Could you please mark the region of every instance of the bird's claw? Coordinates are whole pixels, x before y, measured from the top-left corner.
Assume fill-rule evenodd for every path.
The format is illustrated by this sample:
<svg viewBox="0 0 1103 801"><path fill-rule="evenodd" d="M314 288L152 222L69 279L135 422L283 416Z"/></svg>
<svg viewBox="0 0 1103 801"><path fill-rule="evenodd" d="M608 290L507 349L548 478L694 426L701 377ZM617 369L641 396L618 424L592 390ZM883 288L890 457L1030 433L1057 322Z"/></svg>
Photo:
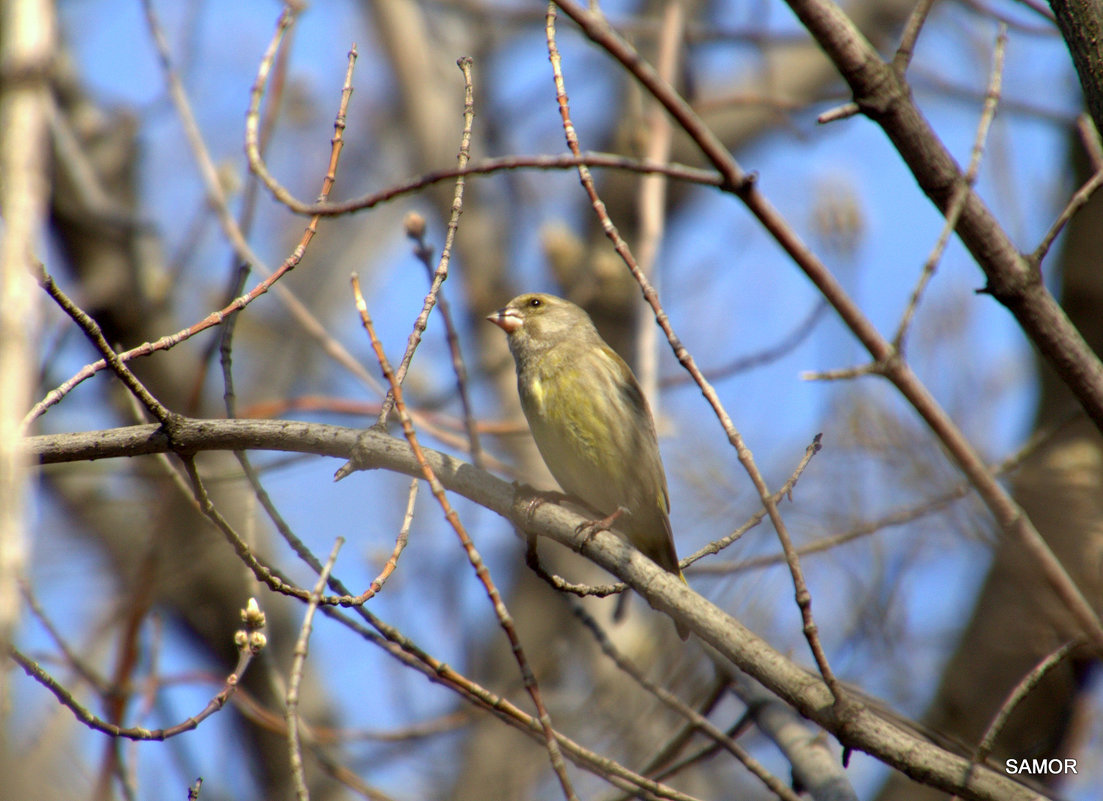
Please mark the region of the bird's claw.
<svg viewBox="0 0 1103 801"><path fill-rule="evenodd" d="M526 517L531 520L539 506L548 503L558 503L573 500L572 497L563 493L554 491L539 491L534 489L528 485L518 485L515 481L515 487L519 490L524 490L530 497L525 501L524 508Z"/></svg>
<svg viewBox="0 0 1103 801"><path fill-rule="evenodd" d="M585 543L587 543L600 531L606 531L610 530L615 521L623 515L628 514L629 510L625 507L619 506L613 513L603 518L583 523L576 527L575 533L585 538Z"/></svg>

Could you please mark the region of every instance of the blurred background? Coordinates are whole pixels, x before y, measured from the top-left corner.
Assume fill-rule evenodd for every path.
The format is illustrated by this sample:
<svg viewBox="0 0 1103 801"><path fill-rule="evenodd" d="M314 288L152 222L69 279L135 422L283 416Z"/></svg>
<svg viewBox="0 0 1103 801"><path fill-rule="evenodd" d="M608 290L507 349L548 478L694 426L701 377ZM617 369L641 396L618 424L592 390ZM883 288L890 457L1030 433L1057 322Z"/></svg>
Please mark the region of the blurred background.
<svg viewBox="0 0 1103 801"><path fill-rule="evenodd" d="M594 170L611 217L649 271L675 331L706 373L773 489L782 485L819 431L824 444L781 509L800 548L824 646L838 674L899 713L973 748L1008 694L1032 667L1076 632L914 412L882 379L810 380L808 374L863 365L868 357L803 275L732 195L672 181L659 196L638 173ZM301 606L262 589L153 457L44 467L33 487L25 602L14 641L96 713L123 725L168 727L201 710L236 663L232 637L247 597L256 596L269 618L269 649L252 666L234 703L193 731L163 743L115 742L82 726L41 686L12 669L0 769L2 798L179 798L202 775L202 799L291 798L281 704ZM186 328L236 296L241 264L215 214L142 2L62 0L51 131L50 233L41 251L46 268L121 349ZM781 2L603 3L607 20L655 64L666 57L674 83L886 337L894 333L944 224L880 129L861 116L820 125L817 116L850 100L845 84ZM263 114L268 167L297 198L311 202L322 186L350 46L359 52L333 201L358 197L455 164L463 121L462 55L474 57L474 158L566 153L547 51L543 5L499 0L326 2L303 7L276 60ZM445 297L464 362L483 463L503 477L553 489L521 419L505 337L482 318L520 291L554 291L586 307L609 342L634 365L655 407L681 556L737 531L761 506L708 404L678 365L634 282L602 233L575 171L508 170L469 178ZM430 281L402 222L413 211L427 220L426 243L440 253L454 187L448 180L347 216L324 219L300 266L237 318L232 358L237 415L371 426L380 406L378 371L352 302L348 275L356 271L390 359L400 357ZM1011 315L981 289L985 278L963 247L951 238L907 332L906 359L988 461L1023 458L1002 476L1092 601L1100 608L1100 437L1041 365ZM307 667L303 714L313 734L306 765L313 798L561 798L542 748L338 625L318 619ZM1090 171L1080 89L1067 47L1046 8L1027 2L936 2L919 38L907 78L923 113L960 164L969 163L1001 24L1007 32L1001 99L980 163L976 188L1020 250L1032 252ZM640 770L679 726L678 718L610 665L562 600L524 567L524 546L504 519L455 497L460 516L505 596L557 727L588 746ZM282 6L269 0L151 4L228 207L260 260L273 270L292 252L306 226L252 179L244 154L244 112ZM369 609L438 659L528 709L515 664L485 594L429 492L421 491L399 567ZM333 483L334 459L253 453L264 488L293 532L323 559L338 535L348 539L334 572L358 593L380 572L403 522L410 480L374 470ZM1096 798L1102 730L1093 661L1074 652L1049 674L1005 725L993 757L1079 757L1080 773L1060 781L1062 798ZM583 149L662 159L665 118L624 70L561 17L556 30L572 116ZM812 666L777 537L765 522L687 571L689 584L793 659ZM610 599L586 603L635 663L726 729L744 714L697 645L680 646L668 621L635 598L619 622ZM217 327L131 365L171 410L194 417L226 417ZM1098 201L1081 210L1042 265L1046 280L1094 348L1100 351L1101 213ZM422 442L472 461L449 343L437 308L406 379L406 401L432 423ZM199 463L220 509L268 560L308 587L316 579L279 536L232 456L210 454ZM34 434L129 426L140 419L116 379L103 371L37 420ZM39 303L36 400L99 356L44 294ZM698 798L773 797L732 759L698 758L669 782ZM912 2L856 0L845 9L884 56L892 57ZM938 799L859 753L846 771L860 798ZM569 580L598 583L609 576L555 545L541 543L541 558ZM739 742L788 782L785 757L753 727ZM584 798L615 798L610 784L570 768ZM674 133L669 160L704 167L691 142ZM331 356L335 342L358 360L371 382ZM293 299L322 327L310 332Z"/></svg>

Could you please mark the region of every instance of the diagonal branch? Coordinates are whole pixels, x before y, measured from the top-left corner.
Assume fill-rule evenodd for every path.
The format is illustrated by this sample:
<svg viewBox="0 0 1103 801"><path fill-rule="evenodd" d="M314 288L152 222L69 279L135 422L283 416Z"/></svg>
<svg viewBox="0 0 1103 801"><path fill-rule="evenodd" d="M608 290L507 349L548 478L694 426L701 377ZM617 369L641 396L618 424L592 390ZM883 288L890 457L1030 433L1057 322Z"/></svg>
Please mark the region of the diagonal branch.
<svg viewBox="0 0 1103 801"><path fill-rule="evenodd" d="M883 129L927 196L944 215L950 213L955 197L967 183L962 171L918 108L906 83L891 64L885 62L840 8L827 0L788 0L789 6L835 64L850 87L859 110ZM1097 427L1103 432L1103 365L1044 285L1040 268L1020 253L990 210L973 190L967 189L955 230L987 278L983 292L989 294L1011 311L1020 326L1076 397Z"/></svg>
<svg viewBox="0 0 1103 801"><path fill-rule="evenodd" d="M453 457L424 447L420 464L409 444L376 430L367 431L301 421L207 420L184 418L174 426L172 442L157 424L83 433L27 437L27 452L44 464L167 452L176 447L187 453L240 448L292 451L348 459L356 452L365 465L423 478L426 465L445 490L457 493L506 518L525 531L550 538L579 552L628 583L654 607L675 616L727 659L833 735L848 749L863 751L910 776L964 798L997 801L1033 801L1037 794L999 771L980 766L940 748L910 728L859 702L849 706L846 716L838 715L831 693L820 677L798 666L736 620L653 563L614 534L602 531L589 535L576 530L584 516L549 502L531 509L530 497L510 484Z"/></svg>

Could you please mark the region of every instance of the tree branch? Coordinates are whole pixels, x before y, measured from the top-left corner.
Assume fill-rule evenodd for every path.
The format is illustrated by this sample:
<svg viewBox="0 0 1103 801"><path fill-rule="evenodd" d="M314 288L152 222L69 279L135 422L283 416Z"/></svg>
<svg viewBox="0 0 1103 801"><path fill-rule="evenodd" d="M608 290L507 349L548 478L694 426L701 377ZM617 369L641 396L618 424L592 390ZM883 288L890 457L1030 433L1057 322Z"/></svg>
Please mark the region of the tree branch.
<svg viewBox="0 0 1103 801"><path fill-rule="evenodd" d="M1050 4L1054 12L1058 26L1067 45L1079 78L1088 111L1099 129L1103 130L1103 41L1103 6L1095 0L1051 0Z"/></svg>
<svg viewBox="0 0 1103 801"><path fill-rule="evenodd" d="M826 0L788 0L792 10L825 51L849 85L859 109L883 129L929 199L944 215L949 212L956 193L966 186L964 174L914 102L908 85L890 64L886 63L840 8ZM1010 310L1025 333L1066 383L1099 430L1103 432L1103 365L1044 285L1040 269L1019 252L992 213L975 192L966 188L963 206L955 230L988 279L983 290Z"/></svg>
<svg viewBox="0 0 1103 801"><path fill-rule="evenodd" d="M529 496L510 484L446 454L423 448L423 456L444 488L492 510L525 531L550 538L577 551L629 583L647 602L688 627L737 667L752 676L800 712L835 735L846 748L863 751L914 778L965 798L1010 801L1036 799L1037 794L1000 772L984 767L971 767L968 760L944 750L864 704L854 703L844 718L838 715L830 692L821 678L792 662L736 620L671 576L614 534L603 531L594 534L578 533L584 516L549 502L532 507ZM408 444L382 432L295 421L181 419L173 428L172 440L155 424L73 434L45 435L26 438L27 452L45 464L169 452L174 446L187 454L208 450L257 449L307 453L349 459L355 450L359 464L421 477L423 470Z"/></svg>

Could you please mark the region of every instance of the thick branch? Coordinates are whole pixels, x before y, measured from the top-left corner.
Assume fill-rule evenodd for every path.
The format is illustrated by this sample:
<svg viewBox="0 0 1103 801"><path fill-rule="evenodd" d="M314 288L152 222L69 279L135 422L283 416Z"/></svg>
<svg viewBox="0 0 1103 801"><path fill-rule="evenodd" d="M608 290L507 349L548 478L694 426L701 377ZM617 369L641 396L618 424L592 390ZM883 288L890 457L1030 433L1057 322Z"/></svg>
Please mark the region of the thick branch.
<svg viewBox="0 0 1103 801"><path fill-rule="evenodd" d="M789 0L790 6L837 67L849 85L858 107L884 130L926 194L944 215L947 211L957 188L965 183L961 170L917 107L902 76L880 57L840 8L826 0ZM1026 334L1075 395L1097 427L1103 432L1103 365L1042 283L1040 268L1021 255L977 193L969 189L955 230L987 277L985 290L1010 310Z"/></svg>
<svg viewBox="0 0 1103 801"><path fill-rule="evenodd" d="M1098 129L1103 132L1103 5L1096 0L1051 0L1050 4L1077 71L1088 110Z"/></svg>
<svg viewBox="0 0 1103 801"><path fill-rule="evenodd" d="M970 765L967 760L942 749L863 704L854 704L845 720L837 716L830 691L819 677L794 664L749 630L610 532L578 533L583 516L549 502L532 508L531 499L512 485L446 454L423 448L425 458L444 487L490 509L526 531L548 537L580 552L627 582L654 607L671 614L736 665L835 736L848 748L864 751L916 779L966 798L1008 801L1035 799L1038 795L995 770ZM355 455L358 464L420 476L423 471L407 443L376 430L365 431L329 425L289 421L222 420L182 419L172 427L171 438L158 426L148 425L75 434L35 436L27 439L28 451L43 464L169 452L234 449L260 449L310 453L348 459Z"/></svg>

